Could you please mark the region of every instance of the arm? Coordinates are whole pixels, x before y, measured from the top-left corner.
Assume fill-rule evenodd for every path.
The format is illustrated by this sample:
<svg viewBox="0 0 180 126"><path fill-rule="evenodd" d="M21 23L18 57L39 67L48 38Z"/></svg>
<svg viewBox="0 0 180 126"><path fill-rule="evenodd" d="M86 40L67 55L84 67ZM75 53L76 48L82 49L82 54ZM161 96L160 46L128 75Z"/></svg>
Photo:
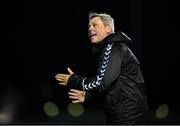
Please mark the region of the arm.
<svg viewBox="0 0 180 126"><path fill-rule="evenodd" d="M121 69L122 57L122 53L121 49L117 47L112 45L113 44L109 44L106 48L104 52L103 59L99 68L98 73L93 79L90 79L83 77L78 76L74 74L71 75L69 79L67 84L70 88L74 88L82 90L89 91L103 92L107 90L108 90L112 83L114 81L117 79L120 73Z"/></svg>

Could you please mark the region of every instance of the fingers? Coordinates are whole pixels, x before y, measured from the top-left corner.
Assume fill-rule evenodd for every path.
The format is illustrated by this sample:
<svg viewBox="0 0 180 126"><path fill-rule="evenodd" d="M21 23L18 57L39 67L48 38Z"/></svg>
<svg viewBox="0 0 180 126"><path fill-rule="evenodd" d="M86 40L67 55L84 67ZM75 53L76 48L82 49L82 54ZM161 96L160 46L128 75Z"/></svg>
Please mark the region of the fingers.
<svg viewBox="0 0 180 126"><path fill-rule="evenodd" d="M81 91L74 89L70 89L70 93L71 92L79 94L81 93Z"/></svg>
<svg viewBox="0 0 180 126"><path fill-rule="evenodd" d="M67 69L70 74L74 74L74 72L68 67Z"/></svg>
<svg viewBox="0 0 180 126"><path fill-rule="evenodd" d="M79 99L80 98L80 94L78 93L68 92L69 98L74 99Z"/></svg>
<svg viewBox="0 0 180 126"><path fill-rule="evenodd" d="M61 81L60 82L59 84L66 85L69 78L72 74L74 74L72 70L68 67L67 69L69 73L70 74L56 74L55 78L56 78L57 81Z"/></svg>
<svg viewBox="0 0 180 126"><path fill-rule="evenodd" d="M68 97L71 99L72 99L72 103L82 103L82 102L79 96L77 95L73 95L72 97L72 95ZM73 94L74 94L74 93L73 92Z"/></svg>
<svg viewBox="0 0 180 126"><path fill-rule="evenodd" d="M77 93L69 92L68 91L68 95L71 96L78 96L78 94Z"/></svg>
<svg viewBox="0 0 180 126"><path fill-rule="evenodd" d="M74 89L70 89L70 92L73 93L74 93L82 97L85 97L86 92L84 91L82 91Z"/></svg>
<svg viewBox="0 0 180 126"><path fill-rule="evenodd" d="M76 99L76 100L80 99L80 93L78 92L79 93L71 92L72 91L68 92L69 98L72 99Z"/></svg>
<svg viewBox="0 0 180 126"><path fill-rule="evenodd" d="M67 74L57 74L55 77L57 81L59 81L60 86L61 85L63 85L67 86L67 84L68 80L71 75Z"/></svg>
<svg viewBox="0 0 180 126"><path fill-rule="evenodd" d="M60 85L66 85L66 83L64 82L59 82Z"/></svg>
<svg viewBox="0 0 180 126"><path fill-rule="evenodd" d="M84 102L85 98L85 91L82 91L74 89L70 89L70 92L68 92L69 98L73 100L72 103L80 103Z"/></svg>
<svg viewBox="0 0 180 126"><path fill-rule="evenodd" d="M61 82L59 83L61 83L65 82L66 78L63 76L56 76L56 80L59 81Z"/></svg>
<svg viewBox="0 0 180 126"><path fill-rule="evenodd" d="M58 74L54 77L57 78L63 78L67 76L69 74Z"/></svg>
<svg viewBox="0 0 180 126"><path fill-rule="evenodd" d="M70 99L75 99L76 100L80 98L76 96L75 96L69 96Z"/></svg>
<svg viewBox="0 0 180 126"><path fill-rule="evenodd" d="M81 103L81 101L77 100L73 100L72 103Z"/></svg>

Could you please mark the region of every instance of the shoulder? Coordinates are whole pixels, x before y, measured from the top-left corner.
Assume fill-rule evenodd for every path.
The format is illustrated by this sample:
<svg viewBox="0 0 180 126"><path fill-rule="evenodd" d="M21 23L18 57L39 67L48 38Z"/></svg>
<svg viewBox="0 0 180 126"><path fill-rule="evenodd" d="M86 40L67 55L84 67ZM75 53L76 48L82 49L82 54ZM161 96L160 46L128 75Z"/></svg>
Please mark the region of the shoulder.
<svg viewBox="0 0 180 126"><path fill-rule="evenodd" d="M122 53L127 51L128 50L128 46L124 43L118 42L114 42L112 48L113 51L121 52Z"/></svg>
<svg viewBox="0 0 180 126"><path fill-rule="evenodd" d="M114 54L118 55L123 59L127 61L130 60L132 60L138 63L138 61L136 57L128 46L124 43L113 43L112 52L112 54Z"/></svg>

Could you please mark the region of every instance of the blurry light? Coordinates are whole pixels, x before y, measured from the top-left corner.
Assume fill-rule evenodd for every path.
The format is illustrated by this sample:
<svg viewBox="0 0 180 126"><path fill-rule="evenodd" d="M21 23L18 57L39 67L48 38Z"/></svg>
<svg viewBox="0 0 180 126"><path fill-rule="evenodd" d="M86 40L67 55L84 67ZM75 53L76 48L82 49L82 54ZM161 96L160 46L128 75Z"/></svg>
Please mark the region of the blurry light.
<svg viewBox="0 0 180 126"><path fill-rule="evenodd" d="M163 104L161 105L157 108L155 116L156 116L156 118L160 119L164 118L168 115L169 111L168 105L167 104Z"/></svg>
<svg viewBox="0 0 180 126"><path fill-rule="evenodd" d="M0 123L3 123L8 122L8 117L7 113L0 113Z"/></svg>
<svg viewBox="0 0 180 126"><path fill-rule="evenodd" d="M59 110L56 104L52 102L46 102L44 105L44 110L45 114L51 117L57 116L59 114Z"/></svg>
<svg viewBox="0 0 180 126"><path fill-rule="evenodd" d="M82 113L83 115L84 109L84 108L82 104L78 103L70 103L68 106L68 111L71 115L76 117L81 115Z"/></svg>
<svg viewBox="0 0 180 126"><path fill-rule="evenodd" d="M1 112L0 115L0 124L6 124L11 123L12 119L11 117L13 116L9 113L7 112Z"/></svg>
<svg viewBox="0 0 180 126"><path fill-rule="evenodd" d="M18 118L19 115L17 113L19 112L18 103L20 101L20 97L19 99L17 92L13 91L15 90L8 89L10 90L6 90L6 93L5 91L4 96L1 103L2 107L2 109L0 113L0 124L9 124L13 123L13 121L17 118Z"/></svg>

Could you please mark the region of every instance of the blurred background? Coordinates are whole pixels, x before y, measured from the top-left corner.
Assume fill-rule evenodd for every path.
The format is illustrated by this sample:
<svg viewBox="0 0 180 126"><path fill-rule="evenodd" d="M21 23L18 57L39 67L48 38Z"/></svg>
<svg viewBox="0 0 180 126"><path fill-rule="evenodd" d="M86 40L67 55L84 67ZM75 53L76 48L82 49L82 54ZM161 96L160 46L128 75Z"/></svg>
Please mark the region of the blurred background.
<svg viewBox="0 0 180 126"><path fill-rule="evenodd" d="M100 103L93 103L92 105L76 104L72 104L68 97L67 93L69 89L58 84L54 77L58 73L66 73L69 66L78 75L90 77L96 73L97 65L97 56L91 52L91 45L87 35L88 15L90 11L109 13L115 20L115 31L121 30L129 36L134 42L131 47L132 50L139 60L141 64L142 73L143 73L147 89L148 104L150 112L150 120L151 124L180 124L180 107L179 98L180 94L178 86L180 83L179 79L180 61L178 45L179 41L179 7L176 1L164 0L159 1L155 0L99 0L87 0L83 2L79 0L73 1L46 1L19 0L17 1L10 0L6 1L1 1L1 25L0 66L0 124L105 124L104 114Z"/></svg>

